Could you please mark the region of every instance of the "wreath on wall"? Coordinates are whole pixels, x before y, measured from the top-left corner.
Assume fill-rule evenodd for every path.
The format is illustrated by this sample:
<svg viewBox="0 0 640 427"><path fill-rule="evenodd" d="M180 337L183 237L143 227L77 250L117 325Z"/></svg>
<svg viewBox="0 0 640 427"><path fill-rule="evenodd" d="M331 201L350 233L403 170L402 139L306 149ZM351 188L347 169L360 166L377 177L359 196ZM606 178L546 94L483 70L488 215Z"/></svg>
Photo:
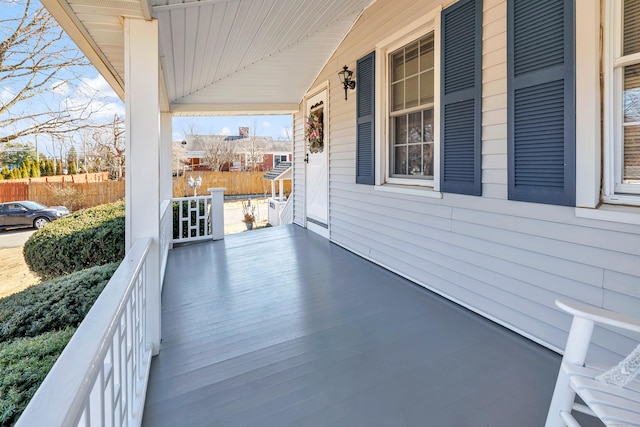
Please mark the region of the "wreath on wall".
<svg viewBox="0 0 640 427"><path fill-rule="evenodd" d="M320 105L317 105L312 108L305 125L305 137L308 142L309 153L319 153L323 151L323 108L316 108Z"/></svg>

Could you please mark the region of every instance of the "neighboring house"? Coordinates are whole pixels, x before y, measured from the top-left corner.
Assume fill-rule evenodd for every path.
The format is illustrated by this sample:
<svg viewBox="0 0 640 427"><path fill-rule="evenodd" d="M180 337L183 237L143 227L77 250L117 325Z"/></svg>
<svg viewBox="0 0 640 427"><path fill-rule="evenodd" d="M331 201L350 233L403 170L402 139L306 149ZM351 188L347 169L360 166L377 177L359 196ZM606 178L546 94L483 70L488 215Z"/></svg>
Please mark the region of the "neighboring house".
<svg viewBox="0 0 640 427"><path fill-rule="evenodd" d="M186 160L186 166L194 170L211 170L210 166L207 161L207 152L214 145L227 145L233 160L225 162L220 170L227 171L244 171L252 169L260 171L269 171L283 161L292 161L292 141L274 141L272 137L256 136L250 136L240 128L240 135L235 136L215 135L187 135L184 141L173 142L183 147Z"/></svg>
<svg viewBox="0 0 640 427"><path fill-rule="evenodd" d="M639 165L640 117L634 101L640 92L640 2L613 0L423 0L346 0L342 2L295 1L295 9L285 1L271 0L259 8L250 0L171 3L159 0L108 4L93 12L91 1L47 0L42 1L127 104L127 161L137 167L127 167L127 248L136 238L149 237L161 243L160 220L171 197L171 119L174 114L294 114L293 177L294 222L353 252L553 350L563 349L571 319L553 305L557 298L573 299L627 314L640 314L640 186ZM596 354L606 359L630 352L634 339L601 329L595 336ZM150 282L161 283L166 250L153 245L150 254ZM346 66L354 73L355 89L345 89L337 75ZM305 139L305 122L321 133ZM157 354L160 330L150 334Z"/></svg>

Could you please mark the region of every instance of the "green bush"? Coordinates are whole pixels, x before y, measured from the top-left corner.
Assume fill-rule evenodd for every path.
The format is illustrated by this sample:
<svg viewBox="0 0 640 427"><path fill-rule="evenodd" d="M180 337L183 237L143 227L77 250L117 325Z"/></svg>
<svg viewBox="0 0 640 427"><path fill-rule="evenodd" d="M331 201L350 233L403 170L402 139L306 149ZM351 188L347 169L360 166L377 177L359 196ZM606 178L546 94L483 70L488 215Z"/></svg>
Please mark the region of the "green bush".
<svg viewBox="0 0 640 427"><path fill-rule="evenodd" d="M124 201L120 201L82 210L60 219L49 224L32 235L25 244L23 251L26 263L32 271L44 279L57 277L93 266L122 261L124 256L125 224L125 206Z"/></svg>
<svg viewBox="0 0 640 427"><path fill-rule="evenodd" d="M33 337L43 333L63 329L69 326L77 327L83 319L117 268L119 263L106 264L108 265L94 267L52 280L46 281L0 300L0 342L8 341L19 337Z"/></svg>
<svg viewBox="0 0 640 427"><path fill-rule="evenodd" d="M0 343L0 425L5 426L13 425L29 402L75 331L75 328L67 328L63 331L51 332L35 337L18 339L10 342Z"/></svg>

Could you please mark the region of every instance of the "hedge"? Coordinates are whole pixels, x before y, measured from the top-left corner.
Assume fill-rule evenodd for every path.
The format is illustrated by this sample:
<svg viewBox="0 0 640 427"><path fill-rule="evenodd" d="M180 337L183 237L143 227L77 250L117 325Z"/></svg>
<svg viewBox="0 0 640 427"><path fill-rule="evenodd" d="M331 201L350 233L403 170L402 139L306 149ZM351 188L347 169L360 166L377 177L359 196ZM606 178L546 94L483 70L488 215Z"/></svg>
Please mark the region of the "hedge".
<svg viewBox="0 0 640 427"><path fill-rule="evenodd" d="M0 299L0 342L8 341L19 337L33 337L43 333L63 329L68 326L77 327L83 319L117 268L119 263L106 264L108 265L94 267L35 285L20 292Z"/></svg>
<svg viewBox="0 0 640 427"><path fill-rule="evenodd" d="M18 339L10 342L0 343L0 425L9 426L15 423L44 379L75 331L75 328L67 328L61 331L51 332L34 337Z"/></svg>
<svg viewBox="0 0 640 427"><path fill-rule="evenodd" d="M125 251L125 206L124 201L120 201L82 210L55 221L33 234L24 245L23 252L27 264L32 271L44 279L57 277L93 266L117 262L123 259Z"/></svg>

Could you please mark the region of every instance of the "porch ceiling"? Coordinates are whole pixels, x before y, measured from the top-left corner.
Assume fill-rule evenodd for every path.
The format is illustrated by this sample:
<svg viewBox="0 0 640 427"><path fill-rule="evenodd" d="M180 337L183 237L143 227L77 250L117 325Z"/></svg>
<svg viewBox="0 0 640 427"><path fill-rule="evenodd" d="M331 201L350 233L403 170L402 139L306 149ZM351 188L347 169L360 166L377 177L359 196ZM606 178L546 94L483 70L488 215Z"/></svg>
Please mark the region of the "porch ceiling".
<svg viewBox="0 0 640 427"><path fill-rule="evenodd" d="M159 27L159 52L168 110L178 114L235 114L245 112L293 112L317 75L360 14L373 0L182 0L42 0L44 4L121 97L124 98L124 37L123 18L157 19Z"/></svg>

